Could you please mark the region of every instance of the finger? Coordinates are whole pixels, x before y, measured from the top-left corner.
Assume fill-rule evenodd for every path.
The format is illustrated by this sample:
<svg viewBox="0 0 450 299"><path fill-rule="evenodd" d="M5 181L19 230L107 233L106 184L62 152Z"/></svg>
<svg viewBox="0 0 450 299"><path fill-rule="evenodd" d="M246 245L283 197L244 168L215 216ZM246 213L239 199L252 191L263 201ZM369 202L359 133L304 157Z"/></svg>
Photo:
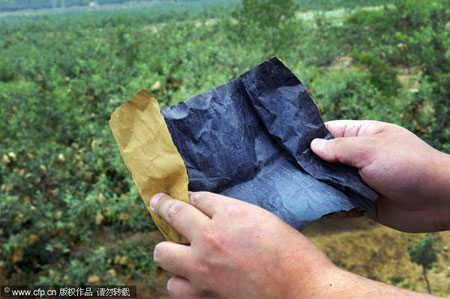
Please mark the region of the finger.
<svg viewBox="0 0 450 299"><path fill-rule="evenodd" d="M365 213L364 215L369 218L373 220L374 221L379 222L378 219L378 217L375 211L373 210L370 211Z"/></svg>
<svg viewBox="0 0 450 299"><path fill-rule="evenodd" d="M182 277L178 276L174 276L168 280L167 284L167 288L169 295L173 298L179 299L184 298L195 298L194 290L193 289L189 281L186 279Z"/></svg>
<svg viewBox="0 0 450 299"><path fill-rule="evenodd" d="M213 203L216 201L212 200L211 199L211 193L207 192L192 192L189 194L190 202L191 204L201 211L206 215L211 218L216 211L217 206Z"/></svg>
<svg viewBox="0 0 450 299"><path fill-rule="evenodd" d="M188 279L178 276L174 276L168 280L167 285L167 289L169 294L173 298L179 299L184 298L220 298L212 292L201 290L196 289L191 283Z"/></svg>
<svg viewBox="0 0 450 299"><path fill-rule="evenodd" d="M375 121L357 120L336 120L334 121L329 121L325 123L328 130L335 138L342 137L349 137L368 136L373 135L378 133L382 130L383 126L382 122Z"/></svg>
<svg viewBox="0 0 450 299"><path fill-rule="evenodd" d="M225 196L213 193L207 192L190 192L190 200L191 204L201 211L206 215L212 218L215 213L222 210L224 206L230 204L235 203L239 200Z"/></svg>
<svg viewBox="0 0 450 299"><path fill-rule="evenodd" d="M208 192L191 192L190 195L190 200L191 204L208 216L211 218L216 212L219 206L225 202L226 200L223 196L216 194ZM222 200L220 200L220 197L222 197Z"/></svg>
<svg viewBox="0 0 450 299"><path fill-rule="evenodd" d="M383 209L383 203L391 201L388 198L383 195L380 195L375 202L374 206L373 206L372 210L369 211L364 213L364 215L373 220L379 223L385 224L384 223L384 221L382 221L381 217ZM393 218L399 219L398 218L398 217L393 216ZM392 210L392 209L393 208L389 209Z"/></svg>
<svg viewBox="0 0 450 299"><path fill-rule="evenodd" d="M367 141L369 137L342 137L329 140L321 139L314 139L311 144L312 151L321 158L330 162L338 162L350 165L360 169L372 162L371 151Z"/></svg>
<svg viewBox="0 0 450 299"><path fill-rule="evenodd" d="M210 219L198 209L191 205L180 200L176 200L169 196L161 193L158 193L152 197L150 204L151 209L165 220L178 232L189 240L191 241L192 237L197 231L201 231L207 224Z"/></svg>
<svg viewBox="0 0 450 299"><path fill-rule="evenodd" d="M321 218L328 219L337 219L354 218L358 218L364 216L364 214L360 209L356 208L355 208L348 211L340 211L328 214L321 217Z"/></svg>
<svg viewBox="0 0 450 299"><path fill-rule="evenodd" d="M192 261L190 257L190 246L164 241L155 246L153 253L153 258L154 262L158 264L162 268L167 271L171 273L185 277L189 277L191 272L193 268Z"/></svg>

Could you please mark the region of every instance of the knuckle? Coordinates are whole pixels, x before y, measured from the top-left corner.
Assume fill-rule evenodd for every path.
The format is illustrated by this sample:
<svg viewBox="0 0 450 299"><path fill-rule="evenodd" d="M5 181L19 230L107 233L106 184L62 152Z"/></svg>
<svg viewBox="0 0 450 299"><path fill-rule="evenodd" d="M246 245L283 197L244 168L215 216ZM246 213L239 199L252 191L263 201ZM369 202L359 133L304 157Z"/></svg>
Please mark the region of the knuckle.
<svg viewBox="0 0 450 299"><path fill-rule="evenodd" d="M360 168L364 167L366 165L369 158L369 152L367 148L361 148L358 152L357 154L359 163L356 164L358 164L357 167Z"/></svg>
<svg viewBox="0 0 450 299"><path fill-rule="evenodd" d="M232 217L239 217L243 216L244 212L244 210L236 204L229 204L224 208L225 216Z"/></svg>
<svg viewBox="0 0 450 299"><path fill-rule="evenodd" d="M162 195L156 203L153 209L154 209L155 212L158 213L162 212L167 202L167 201L171 199L171 197L167 195ZM149 204L151 205L151 201Z"/></svg>
<svg viewBox="0 0 450 299"><path fill-rule="evenodd" d="M204 191L200 191L198 192L193 192L190 196L190 201L192 205L196 206L206 200L210 199L214 194L210 192Z"/></svg>
<svg viewBox="0 0 450 299"><path fill-rule="evenodd" d="M375 136L371 136L367 138L366 139L366 147L365 147L367 152L371 150L372 149L376 148L380 146L380 139Z"/></svg>
<svg viewBox="0 0 450 299"><path fill-rule="evenodd" d="M364 143L366 143L360 149L360 154L363 158L368 159L370 156L373 150L379 147L380 145L378 138L374 137L370 137L366 138Z"/></svg>
<svg viewBox="0 0 450 299"><path fill-rule="evenodd" d="M199 204L198 203L203 199L201 199L202 195L201 192L197 192L192 194L191 193L190 200L191 204L195 206Z"/></svg>
<svg viewBox="0 0 450 299"><path fill-rule="evenodd" d="M342 147L345 143L346 142L345 138L341 137L340 137L328 141L328 144L332 145L331 148L332 149L334 149Z"/></svg>
<svg viewBox="0 0 450 299"><path fill-rule="evenodd" d="M201 191L199 192L195 192L200 195L199 196L199 197L204 198L210 197L214 195L215 194L207 191Z"/></svg>
<svg viewBox="0 0 450 299"><path fill-rule="evenodd" d="M210 252L221 251L222 251L223 241L219 233L216 232L211 230L204 230L201 234L201 240L206 250Z"/></svg>
<svg viewBox="0 0 450 299"><path fill-rule="evenodd" d="M179 203L175 202L176 203L172 203L169 207L167 213L169 220L170 220L176 215L183 209L183 205Z"/></svg>
<svg viewBox="0 0 450 299"><path fill-rule="evenodd" d="M335 160L337 160L341 159L342 150L341 149L343 145L343 139L341 138L334 138L336 139L329 140L326 144L325 152L329 158L331 158Z"/></svg>
<svg viewBox="0 0 450 299"><path fill-rule="evenodd" d="M191 282L192 286L196 289L196 293L200 294L201 293L205 293L209 290L214 289L215 279L217 276L214 270L214 266L210 262L206 261L201 263L197 263L195 273L191 278Z"/></svg>

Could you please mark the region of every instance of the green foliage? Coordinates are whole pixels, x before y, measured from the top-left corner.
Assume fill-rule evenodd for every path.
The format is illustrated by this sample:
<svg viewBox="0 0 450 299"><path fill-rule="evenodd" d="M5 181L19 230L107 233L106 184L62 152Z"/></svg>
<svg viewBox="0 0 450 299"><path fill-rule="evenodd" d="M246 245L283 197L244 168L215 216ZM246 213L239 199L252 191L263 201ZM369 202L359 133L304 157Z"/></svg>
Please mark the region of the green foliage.
<svg viewBox="0 0 450 299"><path fill-rule="evenodd" d="M369 113L374 116L378 114L373 109L383 109L383 99L380 92L367 80L365 74L358 72L349 72L343 73L335 71L325 76L316 78L311 84L311 93L322 111L325 119L329 120L336 119L358 119L362 118L364 114ZM371 118L368 114L367 117Z"/></svg>
<svg viewBox="0 0 450 299"><path fill-rule="evenodd" d="M449 150L450 129L448 125L449 65L448 10L447 1L433 1L428 7L419 1L402 1L395 7L353 14L341 26L337 26L323 14L317 14L311 27L296 18L295 10L302 9L293 1L265 1L247 0L240 9L197 1L191 5L179 6L172 1L157 4L153 7L94 12L71 11L34 17L5 17L1 19L0 61L0 197L0 267L10 276L18 276L23 284L49 285L69 283L73 285L100 283L118 284L127 279L134 279L156 270L151 255L154 243L147 233L155 228L123 162L108 126L108 120L114 109L142 88L148 88L164 108L224 83L274 55L278 55L306 85L319 107L325 120L344 118L382 120L400 124L411 129L440 149ZM416 91L403 90L398 84L396 69L399 65L408 68L420 78ZM336 61L352 52L353 61L349 67L335 68ZM323 1L298 1L310 5L328 5ZM333 1L334 5L344 5L342 1Z"/></svg>
<svg viewBox="0 0 450 299"><path fill-rule="evenodd" d="M88 0L54 0L50 1L46 0L35 0L31 1L27 0L0 0L0 10L8 11L10 10L31 9L54 8L58 7L85 6L89 5L89 3L94 1ZM97 0L96 3L101 4L116 4L125 2L128 0Z"/></svg>
<svg viewBox="0 0 450 299"><path fill-rule="evenodd" d="M402 283L405 279L403 277L397 276L392 276L390 277L389 278L390 282L394 285L398 285Z"/></svg>
<svg viewBox="0 0 450 299"><path fill-rule="evenodd" d="M294 37L299 33L298 29L299 25L294 18L298 7L293 0L286 0L282 1L272 0L243 0L242 5L239 9L234 11L232 15L235 21L230 29L233 34L231 38L235 41L253 48L255 44L261 45L264 52L266 53L283 54L285 49L289 49L293 45Z"/></svg>
<svg viewBox="0 0 450 299"><path fill-rule="evenodd" d="M355 59L356 65L367 69L368 73L368 78L371 84L375 86L384 96L390 97L397 96L399 91L402 87L401 83L398 78L398 74L397 70L389 65L388 63L381 59L376 57L374 53L370 52L365 52L359 53L356 51L352 52L352 57Z"/></svg>
<svg viewBox="0 0 450 299"><path fill-rule="evenodd" d="M432 269L433 263L437 262L437 256L440 252L439 245L435 235L429 233L422 239L415 241L408 240L408 246L407 250L411 261L422 267L423 273L424 278L426 282L428 291L431 295L431 288L430 283L427 276L427 270Z"/></svg>
<svg viewBox="0 0 450 299"><path fill-rule="evenodd" d="M12 11L24 9L60 8L62 7L83 6L88 6L93 0L54 0L50 1L46 0L0 0L0 11ZM319 10L330 10L338 8L356 8L362 6L373 6L382 5L393 1L381 0L309 0L294 0L298 5L300 11ZM170 4L196 6L200 4L204 6L233 5L240 4L241 0L159 0L159 2ZM120 4L130 2L130 0L96 0L95 2L100 5ZM132 0L136 3L143 2L147 2L150 0Z"/></svg>
<svg viewBox="0 0 450 299"><path fill-rule="evenodd" d="M29 0L0 0L0 11L13 11L27 9L27 10L34 9L64 8L88 6L93 2L97 5L101 5L130 4L131 0L94 0L96 1L88 0L36 0L31 1ZM205 6L217 6L221 4L222 0L159 0L157 4L167 4L171 5L175 4L186 3L186 5L194 6L198 9L198 5ZM150 2L147 0L133 0L134 4L142 2ZM239 0L228 0L233 3L233 4Z"/></svg>
<svg viewBox="0 0 450 299"><path fill-rule="evenodd" d="M258 29L264 30L269 28L273 28L289 22L295 17L295 13L297 9L297 6L293 0L280 1L272 0L242 0L242 7L233 15L240 24L245 27L255 26Z"/></svg>
<svg viewBox="0 0 450 299"><path fill-rule="evenodd" d="M440 252L437 240L435 235L431 234L427 234L426 237L415 242L411 241L408 242L408 252L410 256L411 261L422 267L426 269L431 269L433 264L437 260L437 256Z"/></svg>
<svg viewBox="0 0 450 299"><path fill-rule="evenodd" d="M3 50L1 62L17 66L14 80L0 83L0 114L3 121L0 126L1 150L0 181L2 196L0 203L0 215L1 261L7 274L21 273L22 283L31 284L68 281L87 285L89 276L96 274L103 281L113 284L118 280L108 278L108 271L116 269L118 273L135 276L152 271L148 258L150 240L134 242L132 250L126 245L117 244L111 249L105 247L96 237L110 231L127 235L154 230L154 226L123 164L107 123L110 114L119 101L116 97L125 81L137 71L129 69L138 53L134 49L140 47L139 38L127 32L125 26L114 28L105 26L108 35L79 41L76 46L67 47L76 39L94 28L95 23L85 24L80 20L66 20L74 26L66 30L56 30L62 20L44 20L41 28L29 33L19 28L27 28L30 23L16 24L7 38L15 41L11 46ZM134 264L128 274L122 265L116 266L110 256L121 250ZM43 54L41 49L50 44L55 45ZM30 58L16 54L25 52ZM112 40L117 39L114 43L108 42L107 36ZM135 250L135 256L128 255Z"/></svg>
<svg viewBox="0 0 450 299"><path fill-rule="evenodd" d="M450 147L450 131L447 126L450 118L450 111L448 103L450 96L450 57L449 53L450 43L450 31L447 24L450 20L450 0L444 0L429 1L423 0L405 0L397 2L396 6L390 6L378 11L364 11L356 12L345 21L341 35L348 51L370 52L372 56L377 57L395 66L401 65L415 72L420 76L421 84L417 93L413 96L407 94L407 99L411 105L416 107L414 112L408 113L408 122L402 123L407 127L420 134L435 147L448 151ZM390 88L384 93L390 94L398 88ZM430 108L423 111L423 105ZM428 114L425 118L422 114Z"/></svg>
<svg viewBox="0 0 450 299"><path fill-rule="evenodd" d="M316 14L314 19L313 30L305 26L298 28L302 30L298 32L298 39L296 42L298 49L296 53L305 64L305 66L327 66L331 64L335 58L339 55L342 50L339 40L339 36L337 28L322 14ZM310 31L308 35L304 33Z"/></svg>
<svg viewBox="0 0 450 299"><path fill-rule="evenodd" d="M378 6L388 4L393 4L398 2L398 0L391 1L379 0L296 0L295 2L297 3L301 11L320 10L329 10L345 8L345 9L358 8L366 6Z"/></svg>

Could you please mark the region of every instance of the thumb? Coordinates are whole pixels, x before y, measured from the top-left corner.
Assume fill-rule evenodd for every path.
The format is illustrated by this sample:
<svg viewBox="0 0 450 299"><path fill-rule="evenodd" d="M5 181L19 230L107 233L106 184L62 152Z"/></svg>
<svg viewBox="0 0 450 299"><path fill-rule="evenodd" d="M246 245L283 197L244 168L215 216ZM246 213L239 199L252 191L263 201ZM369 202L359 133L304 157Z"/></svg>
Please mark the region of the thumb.
<svg viewBox="0 0 450 299"><path fill-rule="evenodd" d="M321 139L314 139L311 144L312 151L321 158L330 162L338 162L350 165L354 167L361 168L369 162L369 150L364 141L364 137L341 137L329 140Z"/></svg>

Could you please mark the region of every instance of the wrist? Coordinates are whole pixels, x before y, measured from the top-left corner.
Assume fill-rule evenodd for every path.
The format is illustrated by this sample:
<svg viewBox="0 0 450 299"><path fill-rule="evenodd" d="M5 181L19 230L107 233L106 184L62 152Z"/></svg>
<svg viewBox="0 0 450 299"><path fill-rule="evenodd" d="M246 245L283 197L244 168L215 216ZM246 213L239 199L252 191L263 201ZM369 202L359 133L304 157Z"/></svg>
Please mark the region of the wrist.
<svg viewBox="0 0 450 299"><path fill-rule="evenodd" d="M309 274L307 279L298 285L297 291L293 294L292 298L333 298L336 294L336 292L341 292L342 287L341 282L344 280L347 273L336 266L330 261L330 263L319 268L316 268L314 272Z"/></svg>
<svg viewBox="0 0 450 299"><path fill-rule="evenodd" d="M329 267L326 271L323 271L321 275L311 282L310 286L302 290L301 294L305 295L300 298L363 298L361 291L360 293L361 286L367 287L372 282L364 278L343 270L333 264L333 267ZM365 280L365 282L361 282L361 280Z"/></svg>
<svg viewBox="0 0 450 299"><path fill-rule="evenodd" d="M275 282L278 291L276 295L268 297L279 298L295 299L304 298L324 298L325 290L327 285L328 277L335 277L342 271L335 265L331 261L323 252L310 241L303 237L306 242L301 246L303 248L294 255L298 258L291 259L288 264L289 266L281 264L279 268L282 269L281 281ZM273 279L269 279L271 283L275 283Z"/></svg>
<svg viewBox="0 0 450 299"><path fill-rule="evenodd" d="M401 298L433 298L427 294L417 293L409 290L403 289L380 282L371 280L360 276L337 268L337 269L328 273L329 275L323 277L322 282L322 290L318 291L314 296L307 298L334 298L338 299L340 298L344 299L355 298L384 298L388 299Z"/></svg>
<svg viewBox="0 0 450 299"><path fill-rule="evenodd" d="M436 212L438 220L438 230L441 231L446 230L450 230L450 169L450 155L440 152L439 152L437 156L436 162L435 183L436 181L437 198L436 196L437 201Z"/></svg>

